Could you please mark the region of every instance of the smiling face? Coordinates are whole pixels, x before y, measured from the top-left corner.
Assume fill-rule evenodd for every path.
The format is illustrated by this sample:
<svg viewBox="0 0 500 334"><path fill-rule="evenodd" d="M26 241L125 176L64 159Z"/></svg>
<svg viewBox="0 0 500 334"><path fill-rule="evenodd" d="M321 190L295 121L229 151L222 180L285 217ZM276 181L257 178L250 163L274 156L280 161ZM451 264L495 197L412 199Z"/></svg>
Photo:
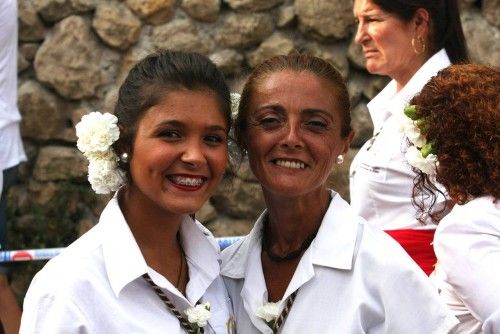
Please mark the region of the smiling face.
<svg viewBox="0 0 500 334"><path fill-rule="evenodd" d="M358 27L355 39L356 43L361 44L366 60L366 68L370 73L389 76L404 85L425 61L425 54L417 55L413 49L411 42L413 38L424 36L424 25L417 25L414 18L409 23L405 22L395 15L385 11L370 0L355 0L353 12L358 23Z"/></svg>
<svg viewBox="0 0 500 334"><path fill-rule="evenodd" d="M198 210L213 192L224 174L227 161L227 123L215 93L209 90L190 90L180 89L169 92L160 102L149 109L139 121L134 139L130 164L131 181L128 191L130 196L140 201L142 206L149 207L151 212L157 211L165 213L184 214L193 213Z"/></svg>
<svg viewBox="0 0 500 334"><path fill-rule="evenodd" d="M248 126L244 135L251 168L266 193L290 197L316 192L320 192L326 190L326 181L337 156L347 152L352 135L341 139L341 116L331 84L307 71L296 72L288 70L268 74L260 80L251 94L248 110L247 122Z"/></svg>

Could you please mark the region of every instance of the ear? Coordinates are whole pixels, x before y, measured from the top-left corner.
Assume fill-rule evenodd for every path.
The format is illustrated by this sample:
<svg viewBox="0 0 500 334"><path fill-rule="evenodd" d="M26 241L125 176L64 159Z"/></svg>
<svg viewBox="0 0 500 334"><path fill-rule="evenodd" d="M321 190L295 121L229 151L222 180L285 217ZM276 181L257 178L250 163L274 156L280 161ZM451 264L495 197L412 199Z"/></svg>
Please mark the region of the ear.
<svg viewBox="0 0 500 334"><path fill-rule="evenodd" d="M426 9L422 8L419 8L415 13L415 14L412 21L415 27L415 35L427 39L428 37L430 26L430 17L429 13Z"/></svg>
<svg viewBox="0 0 500 334"><path fill-rule="evenodd" d="M348 136L344 139L344 141L341 154L345 154L344 155L348 152L353 139L355 135L355 131L353 130L352 129Z"/></svg>

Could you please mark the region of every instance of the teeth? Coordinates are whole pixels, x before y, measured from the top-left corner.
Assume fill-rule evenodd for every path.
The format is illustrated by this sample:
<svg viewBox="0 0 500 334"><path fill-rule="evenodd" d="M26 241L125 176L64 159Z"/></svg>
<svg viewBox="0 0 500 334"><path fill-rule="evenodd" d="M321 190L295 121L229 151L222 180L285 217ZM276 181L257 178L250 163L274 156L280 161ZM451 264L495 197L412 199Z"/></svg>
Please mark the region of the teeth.
<svg viewBox="0 0 500 334"><path fill-rule="evenodd" d="M284 160L277 160L276 163L279 166L287 168L298 169L303 169L305 168L305 164L301 162L297 162Z"/></svg>
<svg viewBox="0 0 500 334"><path fill-rule="evenodd" d="M200 178L192 178L176 176L169 177L173 182L181 185L194 186L198 186L202 184L203 182L204 181Z"/></svg>

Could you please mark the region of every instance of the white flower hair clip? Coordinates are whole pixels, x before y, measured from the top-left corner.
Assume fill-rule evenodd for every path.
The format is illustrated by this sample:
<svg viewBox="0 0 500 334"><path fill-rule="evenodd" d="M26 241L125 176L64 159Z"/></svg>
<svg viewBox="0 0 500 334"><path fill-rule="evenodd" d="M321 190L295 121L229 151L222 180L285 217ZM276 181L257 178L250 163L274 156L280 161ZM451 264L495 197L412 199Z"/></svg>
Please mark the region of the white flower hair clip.
<svg viewBox="0 0 500 334"><path fill-rule="evenodd" d="M98 194L106 194L118 190L125 180L124 172L118 168L118 157L112 148L111 145L118 140L120 134L116 116L108 113L92 112L83 116L80 122L76 125L77 147L89 161L88 172L88 179L94 191Z"/></svg>
<svg viewBox="0 0 500 334"><path fill-rule="evenodd" d="M435 154L435 144L432 142L427 142L427 138L423 135L421 130L425 125L424 120L418 118L416 106L414 105L407 105L404 109L405 120L401 128L412 145L408 149L405 155L405 157L411 166L420 170L424 173L432 176L436 174L436 169L438 165L437 157Z"/></svg>

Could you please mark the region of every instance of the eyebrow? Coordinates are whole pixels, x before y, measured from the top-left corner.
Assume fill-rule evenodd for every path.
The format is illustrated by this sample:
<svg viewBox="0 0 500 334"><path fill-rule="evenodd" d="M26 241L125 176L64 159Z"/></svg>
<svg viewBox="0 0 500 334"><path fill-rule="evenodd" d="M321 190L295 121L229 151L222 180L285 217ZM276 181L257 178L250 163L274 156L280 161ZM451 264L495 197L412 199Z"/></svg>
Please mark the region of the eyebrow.
<svg viewBox="0 0 500 334"><path fill-rule="evenodd" d="M185 128L186 126L184 122L181 122L177 120L166 120L168 121L163 121L158 124L155 126L156 128L164 126L171 126L181 128ZM210 125L206 127L206 130L211 131L221 131L225 132L227 131L227 127L219 125Z"/></svg>

